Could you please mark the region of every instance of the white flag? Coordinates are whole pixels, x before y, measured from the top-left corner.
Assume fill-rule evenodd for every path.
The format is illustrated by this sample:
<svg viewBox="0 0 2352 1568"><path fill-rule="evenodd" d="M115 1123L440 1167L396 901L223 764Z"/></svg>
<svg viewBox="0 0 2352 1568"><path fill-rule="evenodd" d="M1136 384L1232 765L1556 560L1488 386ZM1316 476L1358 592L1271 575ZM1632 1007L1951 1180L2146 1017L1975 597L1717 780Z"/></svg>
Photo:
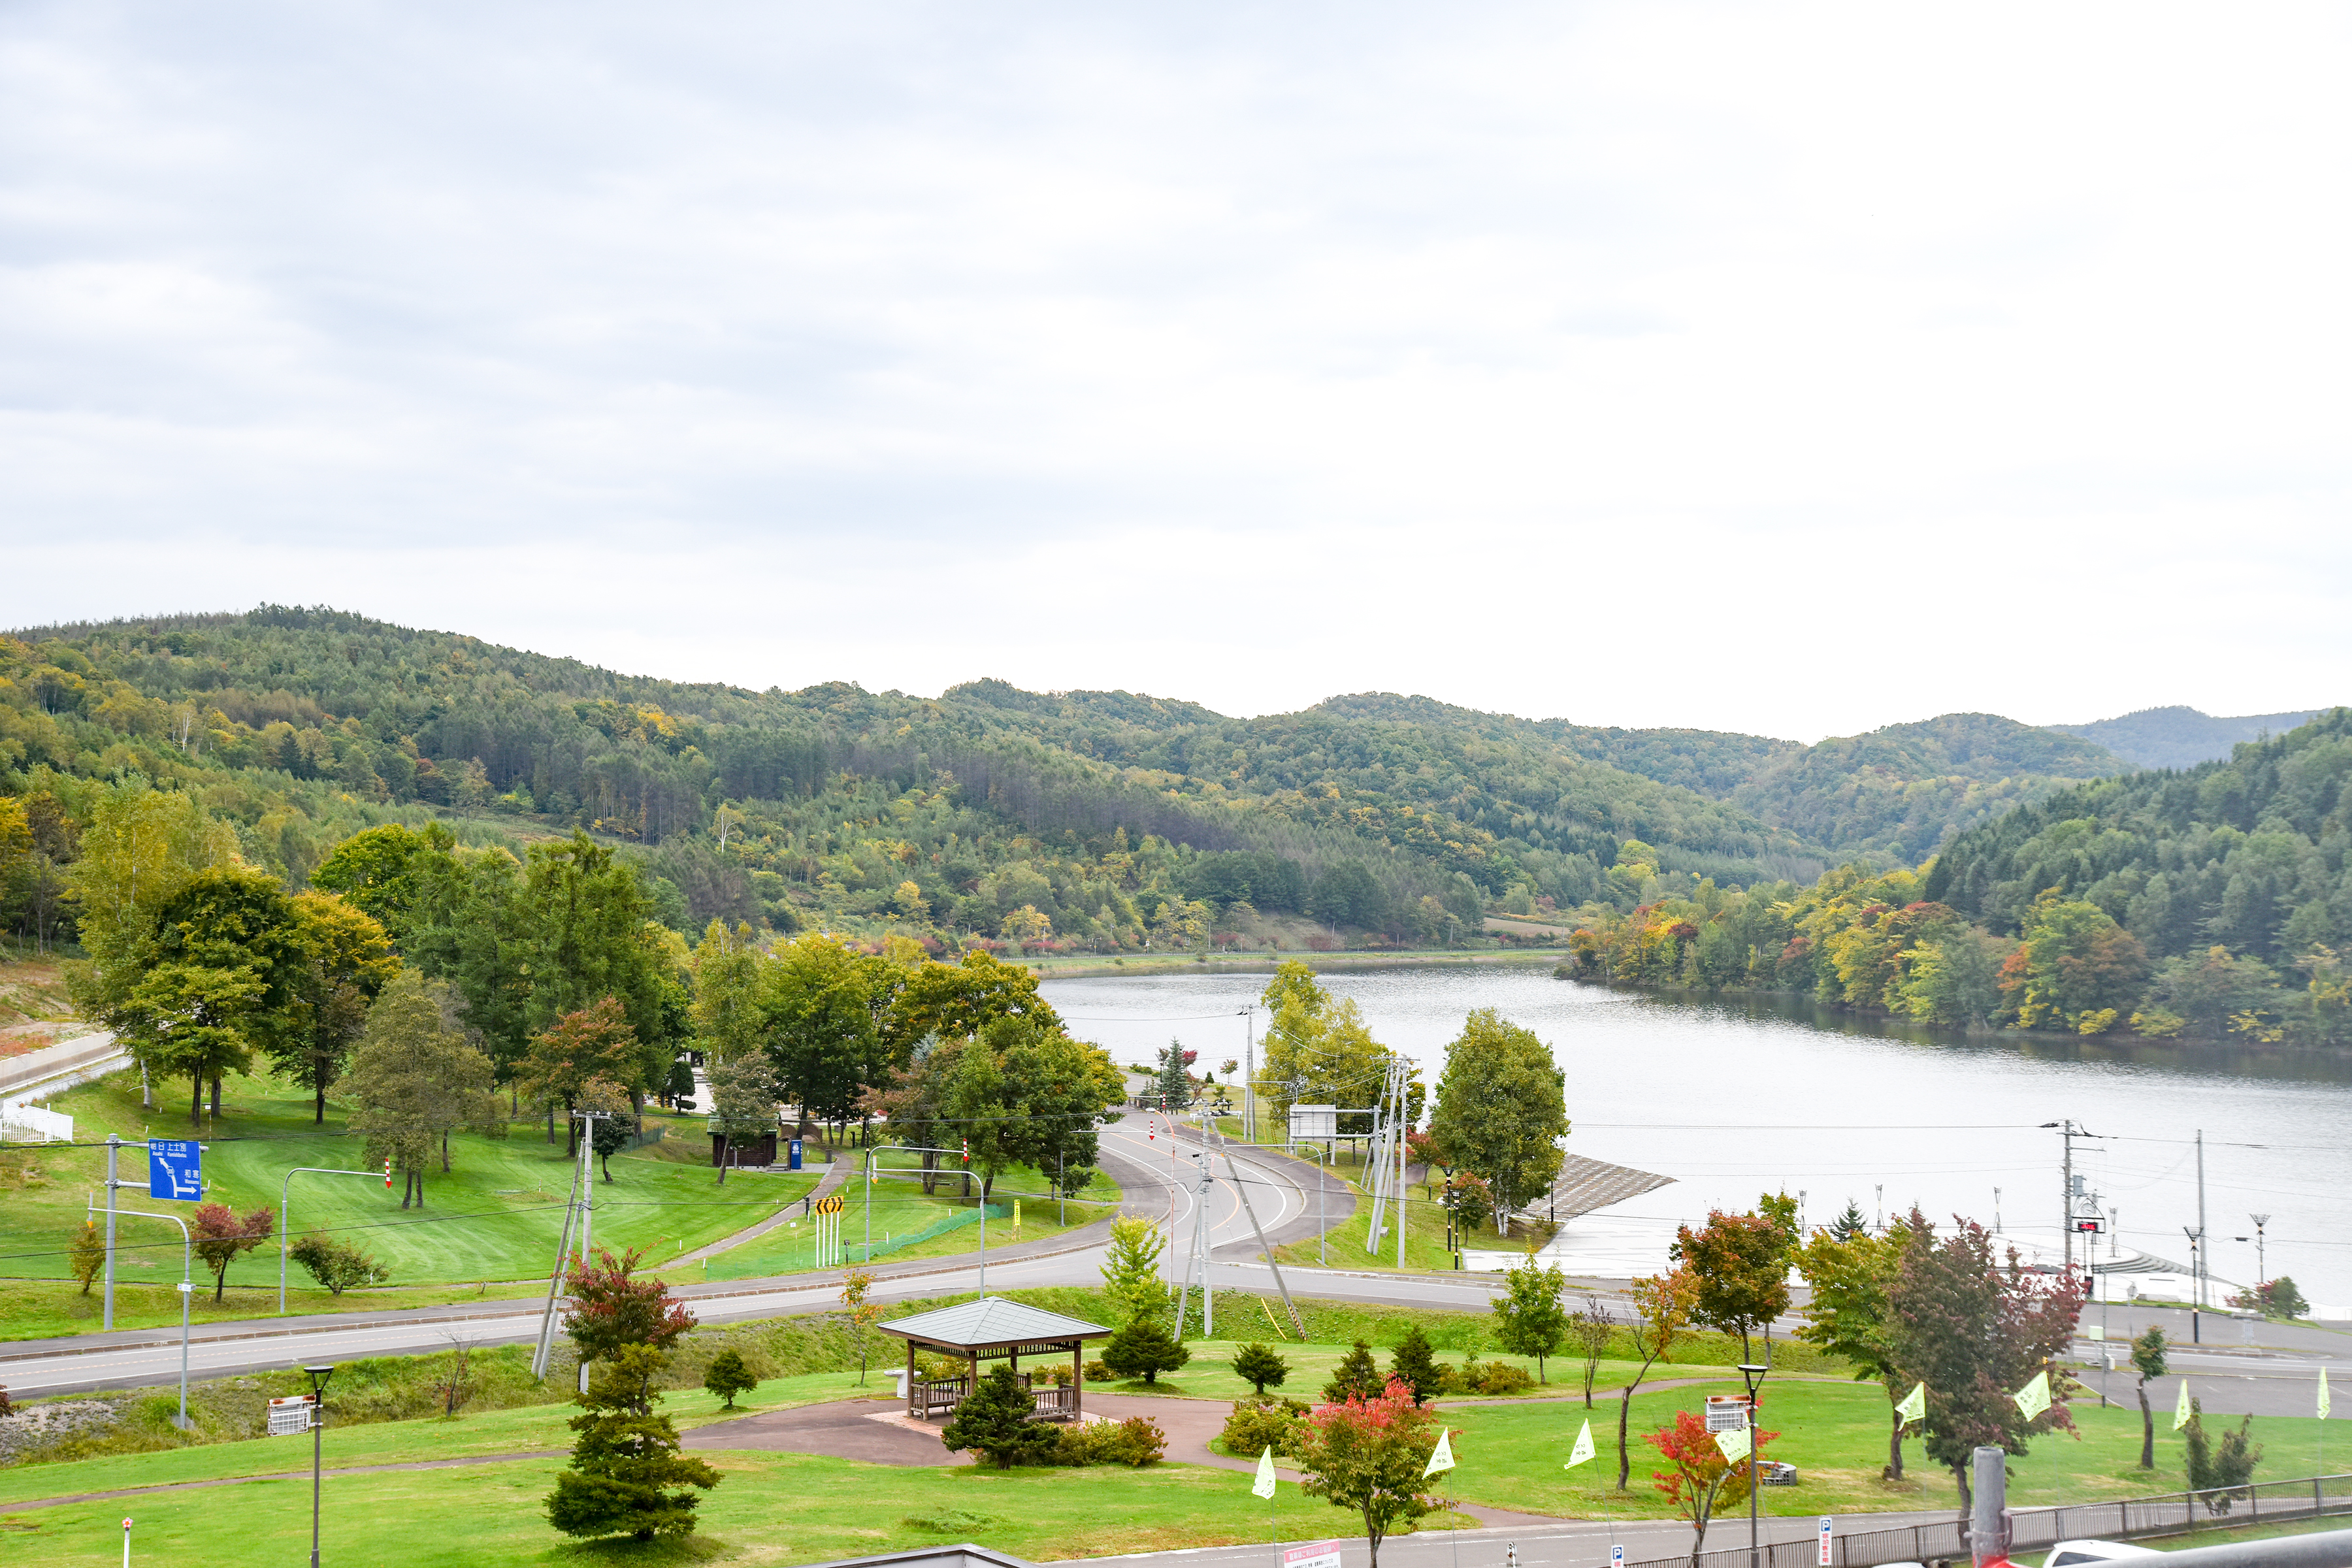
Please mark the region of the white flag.
<svg viewBox="0 0 2352 1568"><path fill-rule="evenodd" d="M1924 1391L1924 1382L1918 1382L1907 1395L1894 1407L1906 1425L1924 1420L1927 1410Z"/></svg>
<svg viewBox="0 0 2352 1568"><path fill-rule="evenodd" d="M1750 1450L1750 1437L1748 1430L1744 1427L1717 1434L1714 1439L1727 1462L1735 1464L1748 1457Z"/></svg>
<svg viewBox="0 0 2352 1568"><path fill-rule="evenodd" d="M1455 1461L1450 1447L1450 1431L1442 1430L1439 1441L1430 1457L1423 1474L1426 1478L1455 1468Z"/></svg>
<svg viewBox="0 0 2352 1568"><path fill-rule="evenodd" d="M1596 1452L1589 1418L1582 1424L1570 1458L1562 1468L1572 1468L1595 1458Z"/></svg>
<svg viewBox="0 0 2352 1568"><path fill-rule="evenodd" d="M2326 1369L2323 1366L2319 1371L2317 1389L2316 1405L2317 1418L2324 1420L2330 1417L2331 1404Z"/></svg>
<svg viewBox="0 0 2352 1568"><path fill-rule="evenodd" d="M2051 1408L2052 1400L2047 1371L2040 1373L2022 1389L2011 1396L2021 1411L2030 1420Z"/></svg>
<svg viewBox="0 0 2352 1568"><path fill-rule="evenodd" d="M2173 1426L2176 1431L2184 1428L2192 1418L2191 1398L2188 1384L2184 1378L2180 1384Z"/></svg>
<svg viewBox="0 0 2352 1568"><path fill-rule="evenodd" d="M1271 1500L1275 1495L1277 1479L1269 1444L1262 1454L1252 1489L1255 1496Z"/></svg>

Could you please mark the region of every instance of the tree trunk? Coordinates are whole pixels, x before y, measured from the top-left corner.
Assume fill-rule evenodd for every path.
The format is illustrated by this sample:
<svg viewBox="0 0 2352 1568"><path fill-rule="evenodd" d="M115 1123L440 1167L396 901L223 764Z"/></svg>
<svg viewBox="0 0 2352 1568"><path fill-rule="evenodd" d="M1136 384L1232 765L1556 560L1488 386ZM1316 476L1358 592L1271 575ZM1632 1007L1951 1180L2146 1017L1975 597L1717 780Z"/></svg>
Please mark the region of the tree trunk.
<svg viewBox="0 0 2352 1568"><path fill-rule="evenodd" d="M729 1155L730 1152L731 1140L727 1134L721 1133L719 1152L719 1170L718 1185L723 1186L726 1174Z"/></svg>
<svg viewBox="0 0 2352 1568"><path fill-rule="evenodd" d="M1742 1345L1742 1363L1752 1363L1749 1335L1749 1326L1743 1321L1740 1325L1739 1331Z"/></svg>
<svg viewBox="0 0 2352 1568"><path fill-rule="evenodd" d="M317 1084L314 1109L314 1124L323 1126L324 1099L324 1083L322 1079Z"/></svg>
<svg viewBox="0 0 2352 1568"><path fill-rule="evenodd" d="M203 1120L203 1106L204 1080L202 1072L192 1073L192 1099L191 1120L194 1124L201 1127Z"/></svg>
<svg viewBox="0 0 2352 1568"><path fill-rule="evenodd" d="M1970 1481L1970 1460L1964 1459L1952 1466L1958 1484L1962 1540L1966 1544L1969 1524L1972 1511L1972 1503Z"/></svg>
<svg viewBox="0 0 2352 1568"><path fill-rule="evenodd" d="M2153 1470L2153 1420L2146 1388L2146 1380L2142 1379L2137 1387L2138 1403L2143 1415L2143 1443L2138 1468L2144 1470Z"/></svg>
<svg viewBox="0 0 2352 1568"><path fill-rule="evenodd" d="M219 1119L221 1112L222 1078L216 1074L211 1079L211 1113L215 1122Z"/></svg>
<svg viewBox="0 0 2352 1568"><path fill-rule="evenodd" d="M1620 1492L1627 1490L1630 1469L1630 1454L1627 1447L1631 1399L1647 1368L1645 1362L1640 1374L1627 1384L1622 1393L1618 1436L1619 1460L1616 1488Z"/></svg>
<svg viewBox="0 0 2352 1568"><path fill-rule="evenodd" d="M1902 1439L1905 1422L1900 1411L1891 1412L1891 1428L1888 1463L1883 1472L1883 1479L1898 1480L1904 1479Z"/></svg>

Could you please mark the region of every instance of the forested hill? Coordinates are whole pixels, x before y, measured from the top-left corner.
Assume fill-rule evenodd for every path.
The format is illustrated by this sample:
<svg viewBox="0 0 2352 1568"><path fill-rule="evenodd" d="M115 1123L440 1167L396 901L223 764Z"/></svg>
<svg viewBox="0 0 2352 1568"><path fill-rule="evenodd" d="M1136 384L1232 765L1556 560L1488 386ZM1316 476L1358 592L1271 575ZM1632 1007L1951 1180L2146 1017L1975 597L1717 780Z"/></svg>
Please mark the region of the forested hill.
<svg viewBox="0 0 2352 1568"><path fill-rule="evenodd" d="M1149 928L1162 904L1298 914L1390 940L1433 940L1475 928L1484 904L1640 898L1619 862L1734 884L1812 878L1835 860L1914 861L1989 812L2118 765L2095 745L1988 716L1953 716L1820 745L1692 730L1627 731L1480 713L1421 699L1359 693L1292 714L1233 720L1190 702L1114 691L1035 693L982 679L928 700L832 682L792 692L664 681L329 610L267 606L255 612L47 628L0 640L0 792L70 796L66 782L145 777L200 792L208 811L236 824L249 858L299 884L335 842L370 822L445 816L472 837L585 830L635 845L689 926L709 916L993 935L1025 909L1060 935L1095 943Z"/></svg>
<svg viewBox="0 0 2352 1568"><path fill-rule="evenodd" d="M2046 889L2097 905L2158 960L2220 946L2271 964L2300 963L2316 947L2341 947L2352 934L2352 709L2336 708L2272 741L2239 745L2231 758L2180 772L2146 772L2069 789L1958 837L1938 857L1923 893L2000 931L2016 931Z"/></svg>
<svg viewBox="0 0 2352 1568"><path fill-rule="evenodd" d="M2095 742L2137 766L2148 768L2183 768L2230 758L2236 744L2283 734L2316 718L2318 710L2231 717L2211 717L2191 707L2175 706L2143 710L2114 719L2051 728Z"/></svg>

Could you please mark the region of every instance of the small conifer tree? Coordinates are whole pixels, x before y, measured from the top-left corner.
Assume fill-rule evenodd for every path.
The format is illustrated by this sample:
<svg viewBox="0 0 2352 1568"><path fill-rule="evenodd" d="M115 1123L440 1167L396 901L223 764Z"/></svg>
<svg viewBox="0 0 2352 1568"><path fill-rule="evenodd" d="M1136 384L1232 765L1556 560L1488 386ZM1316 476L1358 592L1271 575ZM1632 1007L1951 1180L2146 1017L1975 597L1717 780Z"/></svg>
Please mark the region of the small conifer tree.
<svg viewBox="0 0 2352 1568"><path fill-rule="evenodd" d="M645 1542L660 1534L683 1535L693 1531L698 1497L674 1487L712 1488L721 1478L709 1464L680 1453L680 1439L669 1418L653 1411L659 1396L650 1385L667 1358L652 1346L630 1343L602 1362L587 1390L574 1400L585 1412L569 1422L578 1435L570 1468L560 1474L545 1505L550 1521L560 1531L580 1538L625 1534Z"/></svg>
<svg viewBox="0 0 2352 1568"><path fill-rule="evenodd" d="M1235 1374L1252 1384L1257 1394L1263 1396L1269 1386L1281 1386L1289 1372L1288 1363L1269 1346L1262 1342L1251 1342L1241 1346L1235 1354L1232 1364Z"/></svg>
<svg viewBox="0 0 2352 1568"><path fill-rule="evenodd" d="M1410 1329L1392 1354L1391 1368L1392 1376L1410 1388L1415 1406L1423 1405L1441 1389L1443 1373L1425 1333L1417 1324Z"/></svg>
<svg viewBox="0 0 2352 1568"><path fill-rule="evenodd" d="M972 1393L963 1399L940 1436L947 1448L971 1451L1002 1469L1018 1463L1042 1463L1059 1445L1059 1431L1034 1419L1034 1401L1009 1365L1000 1364L980 1378Z"/></svg>
<svg viewBox="0 0 2352 1568"><path fill-rule="evenodd" d="M1139 1317L1116 1332L1105 1346L1102 1362L1120 1378L1141 1377L1147 1384L1155 1383L1159 1373L1178 1371L1191 1360L1191 1351L1174 1340L1156 1318Z"/></svg>
<svg viewBox="0 0 2352 1568"><path fill-rule="evenodd" d="M1367 1342L1359 1338L1339 1365L1332 1379L1323 1388L1323 1398L1329 1404L1342 1404L1351 1397L1368 1400L1379 1395L1385 1387L1387 1380L1380 1372Z"/></svg>

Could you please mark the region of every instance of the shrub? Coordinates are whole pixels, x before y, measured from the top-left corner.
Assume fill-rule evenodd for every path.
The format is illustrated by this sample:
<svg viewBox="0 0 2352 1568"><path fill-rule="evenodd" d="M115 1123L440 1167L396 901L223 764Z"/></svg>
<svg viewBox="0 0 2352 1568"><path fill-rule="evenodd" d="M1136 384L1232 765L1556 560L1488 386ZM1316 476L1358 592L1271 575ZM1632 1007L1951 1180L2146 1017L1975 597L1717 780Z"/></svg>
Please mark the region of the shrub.
<svg viewBox="0 0 2352 1568"><path fill-rule="evenodd" d="M969 1363L956 1359L919 1351L914 1358L917 1377L924 1381L949 1381L965 1377L970 1372Z"/></svg>
<svg viewBox="0 0 2352 1568"><path fill-rule="evenodd" d="M1098 1358L1085 1363L1083 1372L1085 1379L1090 1382L1112 1381L1117 1375L1106 1363Z"/></svg>
<svg viewBox="0 0 2352 1568"><path fill-rule="evenodd" d="M1066 1426L1059 1431L1055 1452L1056 1462L1070 1466L1114 1463L1138 1468L1159 1462L1164 1456L1166 1439L1164 1431L1148 1418L1139 1416L1115 1422L1107 1420Z"/></svg>
<svg viewBox="0 0 2352 1568"><path fill-rule="evenodd" d="M1297 1416L1272 1401L1237 1400L1220 1435L1227 1454L1244 1459L1255 1458L1270 1446L1277 1455L1293 1455L1296 1450Z"/></svg>
<svg viewBox="0 0 2352 1568"><path fill-rule="evenodd" d="M290 1259L304 1268L331 1295L339 1296L345 1289L383 1284L389 1277L389 1271L362 1249L319 1232L309 1233L288 1250Z"/></svg>
<svg viewBox="0 0 2352 1568"><path fill-rule="evenodd" d="M1486 1365L1478 1388L1480 1392L1491 1395L1514 1394L1534 1386L1536 1379L1523 1368L1509 1363L1495 1362Z"/></svg>
<svg viewBox="0 0 2352 1568"><path fill-rule="evenodd" d="M1140 1316L1115 1333L1105 1347L1103 1362L1113 1372L1125 1378L1141 1377L1147 1384L1155 1383L1159 1373L1178 1371L1190 1361L1191 1352L1173 1339L1156 1319Z"/></svg>
<svg viewBox="0 0 2352 1568"><path fill-rule="evenodd" d="M756 1388L758 1380L750 1371L740 1354L734 1348L727 1348L714 1357L705 1373L702 1386L723 1400L726 1408L732 1409L737 1396Z"/></svg>
<svg viewBox="0 0 2352 1568"><path fill-rule="evenodd" d="M1240 1347L1234 1354L1232 1364L1235 1374L1252 1384L1257 1394L1263 1396L1269 1386L1278 1386L1286 1381L1289 1366L1287 1362L1264 1342L1249 1342Z"/></svg>

